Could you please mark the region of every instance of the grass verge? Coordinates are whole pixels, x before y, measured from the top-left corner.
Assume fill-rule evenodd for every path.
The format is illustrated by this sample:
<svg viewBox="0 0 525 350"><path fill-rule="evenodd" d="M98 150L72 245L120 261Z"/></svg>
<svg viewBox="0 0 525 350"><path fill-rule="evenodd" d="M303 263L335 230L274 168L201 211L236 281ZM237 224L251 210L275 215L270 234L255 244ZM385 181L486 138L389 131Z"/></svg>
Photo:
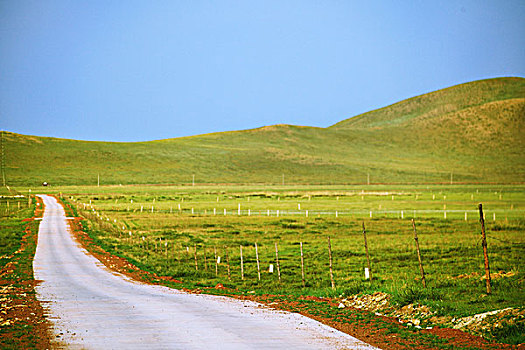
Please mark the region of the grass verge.
<svg viewBox="0 0 525 350"><path fill-rule="evenodd" d="M1 256L0 263L0 297L2 309L0 316L0 349L45 349L50 347L50 339L49 324L44 315L44 311L35 294L35 286L38 281L34 280L32 263L36 248L38 233L38 222L34 219L43 216L43 204L39 199L36 204L32 204L29 208L14 212L0 218L0 252Z"/></svg>

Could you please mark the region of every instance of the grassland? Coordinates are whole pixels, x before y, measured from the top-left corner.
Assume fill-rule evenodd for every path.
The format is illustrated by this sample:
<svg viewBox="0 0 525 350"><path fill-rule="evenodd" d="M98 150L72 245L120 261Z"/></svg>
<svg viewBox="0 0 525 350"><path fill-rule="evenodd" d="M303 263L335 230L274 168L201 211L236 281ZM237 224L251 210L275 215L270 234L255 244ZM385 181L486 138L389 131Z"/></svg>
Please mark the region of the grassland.
<svg viewBox="0 0 525 350"><path fill-rule="evenodd" d="M352 295L386 292L399 307L410 304L428 306L439 317L461 318L478 313L511 307L520 310L524 308L523 278L525 190L523 185L389 185L323 186L79 186L32 188L30 193L41 192L58 195L76 208L76 215L84 217L83 226L96 244L114 254L125 258L143 270L182 281L176 288L207 289L220 284L241 295L283 295L345 298ZM486 216L490 262L493 273L493 293L487 296L483 277L484 269L480 238L478 203L483 203ZM411 223L413 217L416 222L428 287L424 288L421 283ZM524 340L518 335L499 329L493 334L485 334L488 338L517 343ZM362 229L365 223L371 260L372 280L365 279L363 269L367 266ZM331 241L335 290L331 288L329 269L328 236ZM304 288L301 276L300 242L303 243L305 282ZM279 251L280 282L277 273L275 243ZM261 279L258 278L255 243L259 257ZM243 279L241 273L240 246L243 250ZM17 188L19 192L28 194L29 189ZM270 263L274 265L273 274L269 270Z"/></svg>
<svg viewBox="0 0 525 350"><path fill-rule="evenodd" d="M60 195L77 208L78 214L85 218L84 227L96 244L147 271L183 281L177 288L212 288L219 283L244 295L260 295L265 294L345 298L351 295L384 292L400 307L410 304L428 306L436 317L461 318L484 312L512 307L522 310L525 304L523 289L523 257L525 253L524 228L525 198L523 185L369 185L352 186L107 186L47 188L46 192ZM487 295L485 291L483 257L480 240L478 203L483 203L489 243L489 255L493 277L493 294ZM424 288L421 282L411 222L415 218L428 287ZM367 265L362 229L363 222L366 228L373 280L365 280L364 269ZM329 268L328 237L331 241L335 290L331 288ZM512 334L513 340L505 340L508 335L500 330L499 341L522 342L523 338ZM303 243L305 283L304 288L301 273L300 242ZM275 243L278 247L281 281L277 273ZM255 243L257 243L261 278L258 277ZM241 245L243 256L242 273L240 251Z"/></svg>
<svg viewBox="0 0 525 350"><path fill-rule="evenodd" d="M196 184L317 184L414 183L522 183L525 178L525 78L501 78L468 83L420 96L346 120L327 128L279 125L247 130L137 143L90 142L22 135L4 132L3 139L6 156L6 173L8 184L19 186L34 186L44 181L57 185L81 185L96 184L99 175L102 184L192 184L194 174Z"/></svg>
<svg viewBox="0 0 525 350"><path fill-rule="evenodd" d="M252 289L266 292L317 295L355 294L361 292L383 291L431 305L444 314L459 316L501 308L523 306L522 271L525 243L523 239L525 200L522 186L424 186L412 188L404 186L388 191L382 186L364 186L360 188L298 187L287 188L239 187L160 187L117 186L100 188L72 187L55 190L73 198L81 215L89 219L88 228L98 244L131 260L150 271L178 278L191 285L213 286L220 283L247 291ZM481 201L484 205L489 238L490 256L493 272L504 271L508 276L494 280L494 293L488 297L484 292L482 251L480 247L480 230L477 206ZM415 296L406 296L406 291L421 286L411 223L412 217L416 221L429 288ZM371 258L373 281L365 280L363 271L366 264L362 228L363 222L366 228ZM328 267L328 236L332 243L336 291L331 291ZM302 286L299 242L303 242L306 288ZM257 276L255 243L257 243L261 269L261 281ZM278 243L281 283L277 277L275 249ZM241 276L240 259L240 245L243 249L244 281ZM215 251L222 259L215 276ZM230 268L229 279L225 258L227 246ZM269 272L269 264L274 264L274 273ZM197 271L195 267L195 249L197 249Z"/></svg>

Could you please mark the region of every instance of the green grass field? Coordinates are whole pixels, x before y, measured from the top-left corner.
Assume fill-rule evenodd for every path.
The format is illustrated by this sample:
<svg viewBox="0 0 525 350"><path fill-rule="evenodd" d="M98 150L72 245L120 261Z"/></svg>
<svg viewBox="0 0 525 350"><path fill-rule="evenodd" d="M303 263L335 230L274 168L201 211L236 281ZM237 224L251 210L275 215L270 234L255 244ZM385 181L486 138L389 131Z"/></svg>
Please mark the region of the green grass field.
<svg viewBox="0 0 525 350"><path fill-rule="evenodd" d="M289 187L239 186L226 187L204 186L141 186L69 187L46 190L53 193L61 193L71 203L76 203L79 213L89 219L88 228L98 244L111 251L127 258L146 270L181 279L185 286L213 286L219 283L245 291L253 290L259 293L290 293L323 296L349 295L363 292L384 291L394 295L400 303L418 302L429 305L445 315L463 316L506 307L523 307L524 302L522 265L525 254L524 221L525 199L523 186L398 186L389 190L384 186L293 186ZM506 272L506 276L493 279L493 295L487 296L485 292L483 258L480 240L478 202L484 205L492 272ZM415 218L428 287L422 289L411 221ZM366 226L373 281L366 280L364 274L366 263L362 229L363 222ZM329 272L328 236L333 250L333 268L336 290L332 291ZM306 287L302 286L300 248L302 241ZM281 282L278 278L275 251L276 242L278 246ZM261 280L258 279L255 242L258 246ZM241 275L240 246L243 250L244 281ZM216 255L222 258L215 275ZM226 248L230 267L230 279L227 272ZM195 266L195 249L197 249L197 270ZM273 273L269 272L270 264L274 265Z"/></svg>
<svg viewBox="0 0 525 350"><path fill-rule="evenodd" d="M348 119L327 128L284 125L269 126L248 130L227 132L147 142L126 143L81 141L22 135L6 132L2 132L6 161L6 177L8 184L15 186L35 186L45 181L54 185L96 185L100 174L100 184L192 184L194 175L196 184L263 184L272 185L287 184L331 184L430 183L523 183L525 179L525 78L499 78L468 83L409 99L381 109Z"/></svg>

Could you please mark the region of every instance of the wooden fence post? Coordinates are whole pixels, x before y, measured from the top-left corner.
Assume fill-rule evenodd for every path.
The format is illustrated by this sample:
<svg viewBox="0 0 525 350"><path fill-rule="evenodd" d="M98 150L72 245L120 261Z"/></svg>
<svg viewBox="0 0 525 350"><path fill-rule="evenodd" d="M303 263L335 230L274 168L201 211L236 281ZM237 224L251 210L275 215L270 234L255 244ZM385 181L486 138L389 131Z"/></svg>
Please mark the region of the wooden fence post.
<svg viewBox="0 0 525 350"><path fill-rule="evenodd" d="M207 246L203 245L204 262L204 268L206 272L208 267L207 264L206 248L206 247Z"/></svg>
<svg viewBox="0 0 525 350"><path fill-rule="evenodd" d="M244 273L243 258L243 254L242 245L240 245L240 253L241 269L241 279L244 280Z"/></svg>
<svg viewBox="0 0 525 350"><path fill-rule="evenodd" d="M301 264L301 269L302 279L303 289L305 286L305 281L304 266L303 249L303 242L300 242L300 246Z"/></svg>
<svg viewBox="0 0 525 350"><path fill-rule="evenodd" d="M217 277L218 274L218 261L216 248L214 245L214 250L215 266L215 273Z"/></svg>
<svg viewBox="0 0 525 350"><path fill-rule="evenodd" d="M167 269L169 264L168 253L168 240L166 239L165 243L164 241L165 247L165 255L166 267Z"/></svg>
<svg viewBox="0 0 525 350"><path fill-rule="evenodd" d="M335 290L335 285L333 276L332 263L332 254L330 237L328 235L328 243L329 261L329 266L331 285L332 289Z"/></svg>
<svg viewBox="0 0 525 350"><path fill-rule="evenodd" d="M258 248L257 243L255 243L256 259L257 266L258 278L259 282L261 280L260 267L259 257L258 254Z"/></svg>
<svg viewBox="0 0 525 350"><path fill-rule="evenodd" d="M482 235L482 243L484 258L485 271L486 277L485 276L486 282L486 286L487 294L491 294L491 282L490 269L488 257L488 251L486 237L484 221L484 217L483 213L482 204L479 204L480 221L481 225Z"/></svg>
<svg viewBox="0 0 525 350"><path fill-rule="evenodd" d="M198 271L198 266L197 251L197 247L195 243L194 248L194 254L195 266L195 270Z"/></svg>
<svg viewBox="0 0 525 350"><path fill-rule="evenodd" d="M225 246L225 255L227 266L228 281L229 280L231 280L231 275L229 259L228 252L228 246Z"/></svg>
<svg viewBox="0 0 525 350"><path fill-rule="evenodd" d="M418 258L420 271L422 280L423 286L426 287L426 283L424 269L423 269L421 257L419 245L416 228L414 219L411 219L414 232L414 236Z"/></svg>
<svg viewBox="0 0 525 350"><path fill-rule="evenodd" d="M281 282L280 266L279 264L278 247L277 243L276 241L275 246L276 260L276 264L278 275L279 282Z"/></svg>
<svg viewBox="0 0 525 350"><path fill-rule="evenodd" d="M368 268L369 279L372 280L371 267L369 253L367 242L366 231L364 222L362 222L363 233L364 239L364 243L367 260L367 264Z"/></svg>

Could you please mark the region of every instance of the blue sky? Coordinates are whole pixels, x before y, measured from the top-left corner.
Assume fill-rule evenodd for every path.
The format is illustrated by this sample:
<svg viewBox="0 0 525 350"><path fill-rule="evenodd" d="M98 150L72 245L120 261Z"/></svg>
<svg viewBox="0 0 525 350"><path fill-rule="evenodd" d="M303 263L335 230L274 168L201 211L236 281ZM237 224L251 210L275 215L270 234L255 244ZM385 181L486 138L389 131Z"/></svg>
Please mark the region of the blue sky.
<svg viewBox="0 0 525 350"><path fill-rule="evenodd" d="M87 140L142 141L252 128L279 123L326 127L339 121L410 97L468 81L503 76L525 76L525 1L285 1L199 1L50 1L0 0L0 128L17 133Z"/></svg>

